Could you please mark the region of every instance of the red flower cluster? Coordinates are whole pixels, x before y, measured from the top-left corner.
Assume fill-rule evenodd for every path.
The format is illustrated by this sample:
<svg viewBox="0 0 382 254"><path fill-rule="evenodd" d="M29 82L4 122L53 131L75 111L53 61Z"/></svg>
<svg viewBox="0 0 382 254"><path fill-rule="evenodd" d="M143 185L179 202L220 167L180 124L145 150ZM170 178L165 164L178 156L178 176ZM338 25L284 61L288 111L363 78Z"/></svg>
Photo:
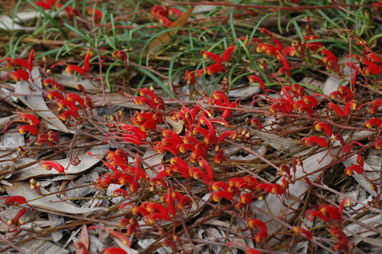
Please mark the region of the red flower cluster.
<svg viewBox="0 0 382 254"><path fill-rule="evenodd" d="M182 12L178 9L174 7L160 6L156 5L152 8L151 13L151 15L156 19L157 19L162 26L167 27L171 26L174 23L170 20L170 16L172 17L179 18L182 14Z"/></svg>

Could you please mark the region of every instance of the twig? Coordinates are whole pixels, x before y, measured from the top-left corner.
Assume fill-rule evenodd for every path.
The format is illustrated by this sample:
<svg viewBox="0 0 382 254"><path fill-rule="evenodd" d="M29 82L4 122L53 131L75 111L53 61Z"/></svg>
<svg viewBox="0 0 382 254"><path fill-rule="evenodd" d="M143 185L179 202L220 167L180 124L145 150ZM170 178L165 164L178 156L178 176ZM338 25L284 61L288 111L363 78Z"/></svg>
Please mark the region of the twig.
<svg viewBox="0 0 382 254"><path fill-rule="evenodd" d="M25 254L25 252L20 249L14 244L9 240L2 234L0 234L0 238L4 240L6 242L13 248L17 251L22 254Z"/></svg>
<svg viewBox="0 0 382 254"><path fill-rule="evenodd" d="M264 215L268 217L273 219L273 220L277 221L282 224L286 227L292 230L292 226L275 216L260 208L256 206L252 206L254 209L260 212ZM313 242L330 253L335 254L337 253L335 252L319 242L318 241L316 238L317 237L315 237L310 240Z"/></svg>
<svg viewBox="0 0 382 254"><path fill-rule="evenodd" d="M375 208L371 206L366 203L359 201L356 199L350 196L337 191L333 189L321 182L320 184L314 183L312 183L312 185L317 187L331 192L343 198L344 199L346 198L350 200L355 203L362 205L368 209L375 212L379 214L382 214L382 210Z"/></svg>

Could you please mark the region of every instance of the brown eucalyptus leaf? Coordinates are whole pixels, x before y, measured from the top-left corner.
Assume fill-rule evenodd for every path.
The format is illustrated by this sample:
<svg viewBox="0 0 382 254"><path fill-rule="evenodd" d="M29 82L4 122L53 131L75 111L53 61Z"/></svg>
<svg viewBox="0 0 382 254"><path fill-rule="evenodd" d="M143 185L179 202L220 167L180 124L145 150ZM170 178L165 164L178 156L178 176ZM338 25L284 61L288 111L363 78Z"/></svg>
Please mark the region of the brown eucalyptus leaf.
<svg viewBox="0 0 382 254"><path fill-rule="evenodd" d="M146 57L149 52L154 52L159 49L163 45L168 44L171 40L172 36L178 31L176 30L171 30L171 31L164 33L161 34L150 43L147 48L145 52ZM183 13L169 28L180 28L184 26L184 25L187 21L192 13L193 9L194 8L190 8L190 9Z"/></svg>
<svg viewBox="0 0 382 254"><path fill-rule="evenodd" d="M34 82L31 90L30 84L22 80L16 84L15 93L20 94L18 97L26 106L33 110L41 117L50 123L56 128L64 133L68 133L69 131L63 123L59 119L55 114L50 111L44 100L42 92L42 85L40 73L38 67L33 67L32 72L31 71Z"/></svg>
<svg viewBox="0 0 382 254"><path fill-rule="evenodd" d="M45 170L37 163L33 165L16 172L11 180L19 181L31 178L37 178L52 175L62 175L62 174L53 169L49 171ZM99 162L99 159L94 156L88 155L88 152L86 152L78 156L78 159L81 161L79 165L75 166L71 164L66 171L67 174L78 174L83 172L87 170L92 167ZM89 151L101 157L105 154L109 147L109 145L98 146L92 147ZM67 158L54 161L57 162L65 167L69 164L70 158Z"/></svg>
<svg viewBox="0 0 382 254"><path fill-rule="evenodd" d="M13 186L4 186L4 190L5 189L9 196L23 196L28 200L28 204L35 208L38 208L55 212L71 214L82 214L92 212L99 210L103 210L106 208L85 208L77 207L67 201L61 200L55 195L47 195L51 193L41 187L41 193L45 196L39 195L36 191L32 191L30 188L29 183L21 182L12 182Z"/></svg>

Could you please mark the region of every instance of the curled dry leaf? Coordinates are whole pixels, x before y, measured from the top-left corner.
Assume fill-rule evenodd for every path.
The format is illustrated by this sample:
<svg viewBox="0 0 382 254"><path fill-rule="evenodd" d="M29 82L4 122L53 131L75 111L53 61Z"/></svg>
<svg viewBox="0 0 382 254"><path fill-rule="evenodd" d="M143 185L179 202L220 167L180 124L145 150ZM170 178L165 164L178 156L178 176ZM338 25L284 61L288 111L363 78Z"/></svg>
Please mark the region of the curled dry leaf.
<svg viewBox="0 0 382 254"><path fill-rule="evenodd" d="M175 121L170 118L172 117L166 116L165 119L165 121L171 125L173 129L173 130L176 134L180 134L182 132L184 124L184 121L183 120Z"/></svg>

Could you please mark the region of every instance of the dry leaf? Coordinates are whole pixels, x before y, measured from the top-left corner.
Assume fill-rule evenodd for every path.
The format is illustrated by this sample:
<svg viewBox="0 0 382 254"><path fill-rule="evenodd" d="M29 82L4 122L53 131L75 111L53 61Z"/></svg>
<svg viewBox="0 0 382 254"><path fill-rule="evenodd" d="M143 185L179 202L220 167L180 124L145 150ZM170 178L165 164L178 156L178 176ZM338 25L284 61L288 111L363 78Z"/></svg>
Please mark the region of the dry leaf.
<svg viewBox="0 0 382 254"><path fill-rule="evenodd" d="M382 214L369 214L359 219L359 221L365 224L375 228L380 227L382 224ZM377 234L377 232L370 231L370 230L360 225L353 223L354 224L350 224L345 227L344 231L347 236L351 236L353 234L362 234L366 232L369 233Z"/></svg>
<svg viewBox="0 0 382 254"><path fill-rule="evenodd" d="M18 22L19 21L25 22L31 20L40 16L42 14L38 11L33 11L31 12L20 12L15 14L15 18Z"/></svg>
<svg viewBox="0 0 382 254"><path fill-rule="evenodd" d="M97 82L91 82L87 79L78 79L80 80L75 79L73 75L71 75L64 73L66 74L56 74L55 73L54 78L58 83L63 85L63 86L71 88L76 89L77 84L81 84L84 88L87 93L96 93L98 89L99 85L99 83Z"/></svg>
<svg viewBox="0 0 382 254"><path fill-rule="evenodd" d="M4 117L0 118L0 129L4 129L5 126L10 122L13 117L14 116L7 116L9 117Z"/></svg>
<svg viewBox="0 0 382 254"><path fill-rule="evenodd" d="M70 252L56 245L51 243L51 242L46 240L34 239L34 240L21 245L20 247L25 253L30 254L67 254Z"/></svg>
<svg viewBox="0 0 382 254"><path fill-rule="evenodd" d="M247 86L245 87L229 91L228 96L229 94L229 97L239 98L243 100L248 99L250 99L253 95L258 93L260 92L260 88L257 86Z"/></svg>
<svg viewBox="0 0 382 254"><path fill-rule="evenodd" d="M351 70L350 69L346 64L349 60L350 59L346 56L342 56L339 60L339 64L345 64L345 65L343 69L343 73L345 78L345 81L341 78L334 76L329 76L325 82L321 87L323 94L328 96L331 92L336 91L340 85L346 86L349 82L351 78L350 74Z"/></svg>
<svg viewBox="0 0 382 254"><path fill-rule="evenodd" d="M360 242L361 242L361 241L369 244L375 246L382 248L382 239L376 238L372 238L359 236L355 236L354 239L354 241L356 245Z"/></svg>
<svg viewBox="0 0 382 254"><path fill-rule="evenodd" d="M13 149L17 149L17 147L23 147L25 144L24 136L17 132L18 133L12 132L7 132L0 136L0 147L4 149L9 149L10 152ZM18 154L19 153L15 152L9 155L7 151L6 150L0 152L0 156L2 156L3 162L0 162L0 171L5 171L10 172L3 178L7 179L11 177L16 167L15 162L15 160L5 160L8 159L14 159ZM1 183L3 184L7 184L6 182L2 181Z"/></svg>
<svg viewBox="0 0 382 254"><path fill-rule="evenodd" d="M266 197L266 201L256 201L254 205L266 211L270 211L269 213L277 217L281 215L289 214L292 215L294 214L289 213L289 209L296 209L301 205L292 197L285 196L287 197L284 200L284 206L281 202L277 195L269 195ZM323 151L309 157L303 161L304 168L305 172L310 173L327 165L331 162L333 158L329 155L327 151ZM302 198L305 193L310 186L310 185L300 180L294 183L289 185L288 192L294 196L300 198ZM271 234L278 230L281 225L278 221L273 220L267 224L268 233ZM269 217L255 210L254 211L258 215L258 219L264 221L268 221ZM302 171L301 166L297 166L296 179L307 174ZM307 176L311 182L314 182L315 178L322 173L320 172L315 172L317 173ZM337 150L333 150L334 155ZM281 184L281 179L277 183Z"/></svg>
<svg viewBox="0 0 382 254"><path fill-rule="evenodd" d="M257 156L253 154L249 153L249 154L244 156L240 155L232 155L228 158L230 158L230 160L241 161L241 163L243 163L251 161L258 159L258 156ZM252 145L251 150L263 156L266 154L267 150L268 149L264 146L253 146ZM240 148L239 152L241 150Z"/></svg>
<svg viewBox="0 0 382 254"><path fill-rule="evenodd" d="M295 141L293 139L289 138L283 138L278 135L264 132L256 130L251 130L255 132L257 136L261 138L265 143L271 146L277 150L286 150L291 149L297 145Z"/></svg>
<svg viewBox="0 0 382 254"><path fill-rule="evenodd" d="M377 195L376 191L371 188L372 187L369 181L365 179L365 177L361 174L359 174L355 173L354 175L353 173L353 178L369 193L373 196L376 197ZM345 167L348 167L352 165L357 164L357 155L355 155L343 162L343 163ZM368 164L366 160L364 162L364 166L363 166L365 173L369 178L370 179L374 179L374 177L371 177L369 172L372 171L372 172L376 169L374 169Z"/></svg>
<svg viewBox="0 0 382 254"><path fill-rule="evenodd" d="M214 5L196 5L195 4L194 9L192 13L194 14L206 12L210 12L216 9L218 7Z"/></svg>
<svg viewBox="0 0 382 254"><path fill-rule="evenodd" d="M36 178L51 175L63 175L55 170L48 171L43 169L39 164L35 164L21 170L14 174L14 178L11 180L19 181L31 178ZM75 166L74 165L70 165L67 170L65 170L67 174L78 174L83 172L87 170L92 167L99 162L99 159L94 156L89 155L86 151L84 154L78 156L79 160L81 161L79 165ZM105 154L109 147L109 145L98 146L92 147L89 151L101 157ZM64 158L66 159L56 160L54 161L59 163L65 167L69 164L70 158Z"/></svg>
<svg viewBox="0 0 382 254"><path fill-rule="evenodd" d="M149 109L147 105L139 105L132 102L132 99L117 93L108 93L104 95L106 96L94 95L89 95L93 103L94 108L95 107L109 105L117 106L135 109L142 110L147 110Z"/></svg>
<svg viewBox="0 0 382 254"><path fill-rule="evenodd" d="M294 184L289 184L288 191L292 196L286 196L283 205L277 195L268 195L265 201L257 201L252 205L267 211L275 217L284 216L287 220L295 213L290 213L290 209L297 209L300 205L300 203L296 201L295 197L302 199L310 185L300 180L295 182ZM326 151L322 151L311 156L303 160L304 173L302 167L297 165L296 178L299 178L306 175L311 182L315 182L316 178L321 174L320 170L313 174L307 175L326 166L333 161L333 157ZM273 220L267 224L268 233L271 234L278 230L282 225L277 221ZM373 132L367 131L363 131L353 134L353 140L359 141L369 136ZM265 221L269 220L270 218L264 214L260 213L254 208L254 212L258 215L258 219ZM337 154L338 148L336 149L332 149L332 154ZM282 178L276 183L281 184ZM349 136L344 136L345 141Z"/></svg>
<svg viewBox="0 0 382 254"><path fill-rule="evenodd" d="M150 43L147 48L145 52L146 57L149 52L154 52L159 49L162 45L168 44L171 40L172 36L178 31L176 30L171 30L171 31L164 33L161 34ZM188 10L179 17L169 28L179 28L183 27L185 23L186 23L192 13L193 9L194 8L191 8Z"/></svg>
<svg viewBox="0 0 382 254"><path fill-rule="evenodd" d="M89 248L89 237L87 227L86 225L82 225L81 231L79 239L79 242L81 242L87 251ZM85 251L81 248L77 248L76 253L77 254L83 254L84 252Z"/></svg>
<svg viewBox="0 0 382 254"><path fill-rule="evenodd" d="M180 134L182 132L184 124L184 121L183 120L175 121L168 116L166 116L164 120L172 126L173 130L176 134Z"/></svg>
<svg viewBox="0 0 382 254"><path fill-rule="evenodd" d="M30 88L30 85L26 82L22 80L16 84L15 93L18 94L25 94L26 96L19 95L18 98L28 107L33 110L41 117L50 123L56 128L64 133L68 133L69 131L63 123L59 119L55 114L50 111L45 102L41 91L42 85L40 73L38 67L33 67L32 72L32 76L34 80L34 85L33 92Z"/></svg>
<svg viewBox="0 0 382 254"><path fill-rule="evenodd" d="M58 243L63 237L63 233L60 231L54 231L56 232L52 232L50 236L51 236L52 240L54 243Z"/></svg>
<svg viewBox="0 0 382 254"><path fill-rule="evenodd" d="M4 148L9 149L17 149L17 147L21 146L25 146L25 141L23 135L17 132L5 132L0 138L0 147L4 149Z"/></svg>
<svg viewBox="0 0 382 254"><path fill-rule="evenodd" d="M21 26L16 23L15 24L15 20L26 21L36 17L41 14L38 12L21 12L16 14L15 13L15 18L13 19L6 15L1 15L0 18L0 29L3 30L11 30L15 31L18 30L33 31L37 29L34 27L27 27Z"/></svg>
<svg viewBox="0 0 382 254"><path fill-rule="evenodd" d="M160 170L159 168L162 164L162 160L165 154L164 153L162 154L156 152L156 151L149 149L148 149L143 156L142 161L144 161L143 166L146 172L150 178L152 178L156 176Z"/></svg>
<svg viewBox="0 0 382 254"><path fill-rule="evenodd" d="M213 220L207 221L203 224L208 225L210 225L218 227L222 227L226 229L232 228L230 233L235 233L240 232L240 228L239 227L235 225L231 225L228 221L223 221L215 219ZM239 241L239 239L236 240Z"/></svg>
<svg viewBox="0 0 382 254"><path fill-rule="evenodd" d="M219 239L224 239L225 234L218 230L217 228L213 227L207 227L204 234L199 238L201 239L208 240L214 242L221 242L222 240L219 241ZM213 253L217 254L221 252L222 246L218 245L211 245L209 248L209 253Z"/></svg>
<svg viewBox="0 0 382 254"><path fill-rule="evenodd" d="M102 249L106 248L106 247L103 241L97 237L92 234L91 233L89 237L90 239L90 252L93 253L99 253Z"/></svg>
<svg viewBox="0 0 382 254"><path fill-rule="evenodd" d="M9 196L23 196L28 200L28 204L33 207L42 209L61 213L74 214L82 214L92 212L99 210L104 210L107 208L83 208L77 207L70 203L70 202L59 199L56 195L49 195L48 196L49 192L43 188L41 188L41 192L44 196L39 195L36 191L30 190L29 183L21 182L12 182L13 186L12 187L8 186L3 186Z"/></svg>

